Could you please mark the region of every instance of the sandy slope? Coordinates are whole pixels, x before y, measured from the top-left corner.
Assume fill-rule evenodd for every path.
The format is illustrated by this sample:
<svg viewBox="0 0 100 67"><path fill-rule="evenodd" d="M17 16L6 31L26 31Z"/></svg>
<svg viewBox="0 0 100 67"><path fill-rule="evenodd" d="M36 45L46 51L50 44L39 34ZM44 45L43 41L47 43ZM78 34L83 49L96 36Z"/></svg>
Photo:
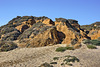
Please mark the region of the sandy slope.
<svg viewBox="0 0 100 67"><path fill-rule="evenodd" d="M80 60L80 61L78 64L77 62L73 63L73 66L71 67L100 67L100 47L97 48L99 49L87 49L84 45L82 48L74 50L68 50L64 52L56 52L55 49L60 46L55 45L57 46L50 46L35 48L18 48L14 50L7 52L1 52L0 55L0 67L37 67L41 64L45 62L51 63L49 62L51 62L53 57L61 57L66 55L70 55L78 57ZM58 63L62 63L60 62L62 61L58 61L57 60L58 64L54 65L54 67L61 67L61 65ZM67 67L69 66L64 66Z"/></svg>

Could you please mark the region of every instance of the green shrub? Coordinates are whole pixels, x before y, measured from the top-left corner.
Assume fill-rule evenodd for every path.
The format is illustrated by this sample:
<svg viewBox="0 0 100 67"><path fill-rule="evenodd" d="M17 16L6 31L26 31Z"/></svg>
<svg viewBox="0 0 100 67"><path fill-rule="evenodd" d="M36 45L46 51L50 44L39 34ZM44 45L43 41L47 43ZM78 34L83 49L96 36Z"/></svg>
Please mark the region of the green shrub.
<svg viewBox="0 0 100 67"><path fill-rule="evenodd" d="M57 64L57 62L52 62L49 64Z"/></svg>
<svg viewBox="0 0 100 67"><path fill-rule="evenodd" d="M97 49L96 46L92 45L88 45L86 46L90 49Z"/></svg>
<svg viewBox="0 0 100 67"><path fill-rule="evenodd" d="M79 62L79 59L77 57L68 55L69 56L64 56L67 57L67 58L62 61L66 63L64 64L70 65L68 66L72 66L73 65L69 62L75 62L75 61Z"/></svg>
<svg viewBox="0 0 100 67"><path fill-rule="evenodd" d="M61 66L65 64L63 63L61 63Z"/></svg>
<svg viewBox="0 0 100 67"><path fill-rule="evenodd" d="M58 52L63 52L67 49L64 47L59 47L55 50Z"/></svg>
<svg viewBox="0 0 100 67"><path fill-rule="evenodd" d="M91 44L91 41L88 39L87 39L82 42L85 44Z"/></svg>
<svg viewBox="0 0 100 67"><path fill-rule="evenodd" d="M71 63L67 63L67 65L72 66L72 64Z"/></svg>
<svg viewBox="0 0 100 67"><path fill-rule="evenodd" d="M54 57L53 60L58 60L60 58L58 57Z"/></svg>
<svg viewBox="0 0 100 67"><path fill-rule="evenodd" d="M93 45L100 46L100 41L98 40L91 40L91 42Z"/></svg>
<svg viewBox="0 0 100 67"><path fill-rule="evenodd" d="M38 67L53 67L53 66L46 62L42 64Z"/></svg>
<svg viewBox="0 0 100 67"><path fill-rule="evenodd" d="M68 50L74 50L74 48L72 47L64 47Z"/></svg>
<svg viewBox="0 0 100 67"><path fill-rule="evenodd" d="M74 48L72 47L59 47L55 50L58 52L63 52L67 50L74 50Z"/></svg>
<svg viewBox="0 0 100 67"><path fill-rule="evenodd" d="M90 40L86 39L88 40L83 41L83 43L89 45L87 44L97 45L95 46L100 46L100 41L98 40Z"/></svg>

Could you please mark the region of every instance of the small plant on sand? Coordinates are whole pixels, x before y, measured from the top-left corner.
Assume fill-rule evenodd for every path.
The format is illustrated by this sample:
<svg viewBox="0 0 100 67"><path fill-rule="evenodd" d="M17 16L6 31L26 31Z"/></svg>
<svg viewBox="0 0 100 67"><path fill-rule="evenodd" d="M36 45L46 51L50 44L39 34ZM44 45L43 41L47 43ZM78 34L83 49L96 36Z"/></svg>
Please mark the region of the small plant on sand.
<svg viewBox="0 0 100 67"><path fill-rule="evenodd" d="M57 64L57 62L52 62L49 64Z"/></svg>
<svg viewBox="0 0 100 67"><path fill-rule="evenodd" d="M74 48L72 47L59 47L55 50L58 52L63 52L67 50L74 50Z"/></svg>
<svg viewBox="0 0 100 67"><path fill-rule="evenodd" d="M61 63L61 66L65 64L63 63Z"/></svg>
<svg viewBox="0 0 100 67"><path fill-rule="evenodd" d="M88 45L86 46L90 49L97 49L97 47L93 45Z"/></svg>
<svg viewBox="0 0 100 67"><path fill-rule="evenodd" d="M53 60L58 60L60 58L58 57L54 57Z"/></svg>
<svg viewBox="0 0 100 67"><path fill-rule="evenodd" d="M70 65L68 66L72 66L73 65L69 62L75 62L75 61L79 62L79 59L77 57L68 55L69 56L64 56L67 57L67 58L62 61L66 63L64 64Z"/></svg>
<svg viewBox="0 0 100 67"><path fill-rule="evenodd" d="M46 62L42 64L38 67L53 67L53 66Z"/></svg>
<svg viewBox="0 0 100 67"><path fill-rule="evenodd" d="M65 47L67 51L68 50L74 50L74 48L72 47Z"/></svg>
<svg viewBox="0 0 100 67"><path fill-rule="evenodd" d="M58 52L63 52L67 49L64 47L59 47L55 50Z"/></svg>

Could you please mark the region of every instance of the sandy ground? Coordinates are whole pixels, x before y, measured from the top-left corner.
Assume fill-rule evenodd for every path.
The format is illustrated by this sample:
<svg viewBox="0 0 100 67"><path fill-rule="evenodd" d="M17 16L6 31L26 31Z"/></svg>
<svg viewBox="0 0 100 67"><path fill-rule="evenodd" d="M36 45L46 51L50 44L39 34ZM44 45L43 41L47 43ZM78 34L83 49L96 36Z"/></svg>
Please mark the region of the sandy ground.
<svg viewBox="0 0 100 67"><path fill-rule="evenodd" d="M80 62L76 62L72 64L74 65L69 67L99 67L100 67L100 47L96 47L99 49L90 49L86 48L83 44L82 48L74 50L67 50L64 52L57 52L54 50L62 44L58 44L60 45L50 46L43 47L33 48L18 48L14 50L6 52L0 52L0 67L37 67L41 65L42 63L47 62L49 63L54 60L52 59L55 57L62 57L67 55L76 56L78 59L79 57ZM69 66L61 66L60 62L61 64L61 61L59 60L56 62L59 64L55 64L54 67L67 67Z"/></svg>

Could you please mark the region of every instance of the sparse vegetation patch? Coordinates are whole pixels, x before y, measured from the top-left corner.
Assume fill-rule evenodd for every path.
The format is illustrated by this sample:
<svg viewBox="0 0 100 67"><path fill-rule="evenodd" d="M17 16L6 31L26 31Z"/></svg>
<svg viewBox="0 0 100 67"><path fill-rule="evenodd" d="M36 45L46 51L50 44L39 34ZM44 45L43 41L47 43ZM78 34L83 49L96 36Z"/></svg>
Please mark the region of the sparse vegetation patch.
<svg viewBox="0 0 100 67"><path fill-rule="evenodd" d="M67 50L74 50L74 48L72 47L59 47L55 50L58 52L63 52Z"/></svg>

